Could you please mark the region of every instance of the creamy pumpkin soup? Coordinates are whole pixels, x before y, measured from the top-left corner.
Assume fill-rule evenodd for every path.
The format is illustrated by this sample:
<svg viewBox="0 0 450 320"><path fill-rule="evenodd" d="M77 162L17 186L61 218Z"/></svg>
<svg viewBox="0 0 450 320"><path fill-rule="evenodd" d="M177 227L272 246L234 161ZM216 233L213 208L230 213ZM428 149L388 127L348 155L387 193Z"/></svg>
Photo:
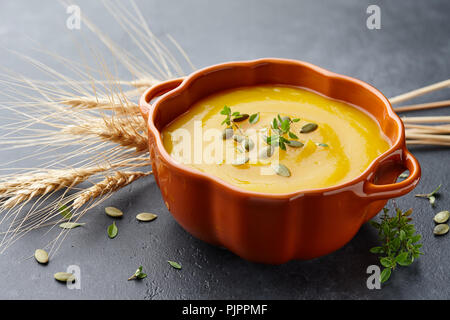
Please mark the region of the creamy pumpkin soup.
<svg viewBox="0 0 450 320"><path fill-rule="evenodd" d="M162 132L163 143L168 153L177 161L203 172L208 173L242 189L267 193L285 193L337 185L353 179L362 173L374 159L390 147L388 139L384 136L375 120L361 109L342 102L330 99L310 91L295 87L272 85L243 87L217 93L198 101L185 113L166 126Z"/></svg>

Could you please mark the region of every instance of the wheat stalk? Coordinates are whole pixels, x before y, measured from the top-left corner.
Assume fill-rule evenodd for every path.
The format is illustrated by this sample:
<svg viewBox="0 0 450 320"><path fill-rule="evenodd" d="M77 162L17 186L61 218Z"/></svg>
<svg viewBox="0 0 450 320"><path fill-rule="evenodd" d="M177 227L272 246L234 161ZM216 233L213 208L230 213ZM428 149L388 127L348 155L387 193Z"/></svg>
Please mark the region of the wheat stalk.
<svg viewBox="0 0 450 320"><path fill-rule="evenodd" d="M80 194L77 197L74 201L72 207L76 209L80 208L90 200L95 199L103 195L114 192L141 178L142 177L150 175L153 172L146 172L134 171L132 172L118 171L112 176L107 176L104 180L85 190Z"/></svg>
<svg viewBox="0 0 450 320"><path fill-rule="evenodd" d="M111 118L109 119L105 118L94 124L86 123L67 127L62 130L61 133L68 134L86 136L95 136L107 141L116 143L127 148L135 148L137 152L146 150L148 147L148 139L145 131L142 131L145 126L136 127L136 125L127 121Z"/></svg>

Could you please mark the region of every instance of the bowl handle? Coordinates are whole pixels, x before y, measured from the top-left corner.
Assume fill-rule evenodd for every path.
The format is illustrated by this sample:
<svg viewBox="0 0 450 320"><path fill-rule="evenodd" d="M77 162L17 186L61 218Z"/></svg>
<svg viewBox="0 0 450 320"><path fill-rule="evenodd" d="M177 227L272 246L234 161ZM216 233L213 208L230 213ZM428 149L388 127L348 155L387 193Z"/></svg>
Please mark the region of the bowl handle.
<svg viewBox="0 0 450 320"><path fill-rule="evenodd" d="M145 120L145 122L148 122L149 113L152 106L151 107L150 101L157 97L158 97L174 89L180 85L184 81L184 77L175 79L165 81L153 86L146 90L142 96L141 96L139 104L141 113Z"/></svg>
<svg viewBox="0 0 450 320"><path fill-rule="evenodd" d="M410 172L409 177L402 181L397 183L380 185L375 184L370 181L366 180L364 184L364 191L370 200L377 200L388 199L398 197L406 194L413 190L419 181L420 180L421 170L420 166L417 160L408 150L404 149L404 156L402 160L403 164Z"/></svg>

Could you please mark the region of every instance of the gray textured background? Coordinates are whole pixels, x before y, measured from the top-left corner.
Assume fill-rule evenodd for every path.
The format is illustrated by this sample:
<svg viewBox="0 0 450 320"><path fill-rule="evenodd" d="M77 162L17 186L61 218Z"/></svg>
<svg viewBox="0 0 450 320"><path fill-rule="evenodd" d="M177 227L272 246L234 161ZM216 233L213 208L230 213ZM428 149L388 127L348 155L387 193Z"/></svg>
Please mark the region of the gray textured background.
<svg viewBox="0 0 450 320"><path fill-rule="evenodd" d="M270 266L247 262L228 252L196 240L178 226L165 207L153 177L142 180L119 192L106 203L122 208L128 214L118 222L119 234L115 240L108 240L105 230L112 220L103 214L103 206L94 209L83 219L87 225L72 232L48 266L40 266L32 260L22 260L43 243L43 231L37 231L18 243L0 257L0 298L15 299L118 299L219 299L223 298L272 299L449 299L450 236L437 238L432 235L434 212L450 208L450 149L427 147L410 148L423 166L422 181L413 193L398 199L397 203L403 208L413 207L417 229L422 233L425 256L411 267L398 269L384 289L369 291L366 286L366 267L378 261L368 250L377 243L377 235L370 225L365 225L350 243L333 254L310 261L293 261L280 266ZM169 33L181 44L198 68L225 61L248 59L271 56L305 60L336 72L362 79L377 87L388 97L439 81L450 78L450 2L446 0L373 1L299 1L235 0L229 1L193 0L187 1L137 1L155 34L162 38ZM40 1L0 1L0 65L38 78L40 74L6 51L11 49L33 56L32 46L34 41L51 51L72 59L80 58L71 33L65 28L66 12L56 1ZM104 11L101 1L79 1L82 11L88 15L116 41L131 49L131 40ZM81 290L70 290L52 279L52 274L73 264L81 266ZM366 27L366 9L369 4L379 4L382 14L382 29L370 31ZM443 183L442 192L434 209L424 200L414 198L414 193L430 192L438 183ZM133 217L140 211L158 212L160 218L149 224L138 224ZM142 281L126 282L127 277L142 263L149 277ZM449 89L413 101L418 102L449 99ZM5 161L13 159L26 151L0 153L0 160ZM409 113L415 115L450 114L447 109ZM180 272L167 266L166 260L176 260L184 266Z"/></svg>

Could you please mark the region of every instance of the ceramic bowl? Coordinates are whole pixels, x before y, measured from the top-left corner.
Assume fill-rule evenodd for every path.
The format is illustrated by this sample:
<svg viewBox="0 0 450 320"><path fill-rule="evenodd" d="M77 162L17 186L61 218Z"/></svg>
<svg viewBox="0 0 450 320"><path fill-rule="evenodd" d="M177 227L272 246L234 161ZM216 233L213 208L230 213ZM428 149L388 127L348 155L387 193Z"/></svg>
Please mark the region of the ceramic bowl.
<svg viewBox="0 0 450 320"><path fill-rule="evenodd" d="M261 263L279 264L295 259L310 259L330 253L340 248L352 239L363 223L374 217L383 207L388 199L405 195L415 187L420 178L420 164L405 147L405 133L403 123L393 110L387 98L379 91L370 85L359 80L331 72L305 62L281 59L261 59L252 61L223 63L202 69L184 78L163 82L147 90L140 99L141 112L148 125L149 149L154 175L168 209L179 224L193 236L212 244L224 247L245 259ZM391 147L377 158L356 178L345 183L321 189L301 190L284 194L275 194L247 191L243 190L207 173L197 171L173 160L163 146L161 131L166 125L185 112L197 101L213 93L232 88L261 84L272 84L297 86L313 90L328 97L359 106L371 115L379 124L382 131L391 141ZM409 178L397 183L398 175L406 169L410 170Z"/></svg>

